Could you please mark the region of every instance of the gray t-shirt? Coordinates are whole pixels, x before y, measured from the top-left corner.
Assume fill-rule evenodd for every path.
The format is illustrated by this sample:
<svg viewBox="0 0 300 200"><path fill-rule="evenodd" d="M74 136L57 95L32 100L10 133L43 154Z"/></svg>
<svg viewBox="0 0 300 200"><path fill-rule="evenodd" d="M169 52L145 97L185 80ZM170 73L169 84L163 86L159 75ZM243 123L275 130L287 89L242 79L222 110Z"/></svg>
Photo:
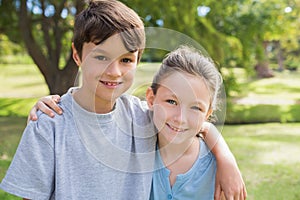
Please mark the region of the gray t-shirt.
<svg viewBox="0 0 300 200"><path fill-rule="evenodd" d="M74 100L71 93L73 88L63 96L60 105L64 111L64 115L56 115L53 119L40 112L38 121L28 123L24 132L16 153L4 179L1 183L0 188L15 195L30 199L73 199L86 199L90 200L97 199L109 200L113 199L144 200L149 198L154 160L156 138L147 105L136 97L125 95L118 98L114 110L107 114L97 114L89 112L80 107Z"/></svg>

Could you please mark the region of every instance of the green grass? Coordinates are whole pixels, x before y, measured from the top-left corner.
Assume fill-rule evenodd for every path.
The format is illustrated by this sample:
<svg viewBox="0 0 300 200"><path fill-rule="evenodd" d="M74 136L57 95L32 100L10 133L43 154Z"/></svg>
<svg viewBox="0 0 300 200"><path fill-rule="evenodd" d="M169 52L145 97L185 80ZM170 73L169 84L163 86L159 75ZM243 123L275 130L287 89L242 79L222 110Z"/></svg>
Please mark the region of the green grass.
<svg viewBox="0 0 300 200"><path fill-rule="evenodd" d="M223 130L223 134L232 151L235 155L238 162L247 186L248 195L250 200L263 200L267 199L278 200L295 200L300 198L300 133L299 135L300 125L299 123L290 124L271 123L267 124L246 125L234 126L225 126Z"/></svg>
<svg viewBox="0 0 300 200"><path fill-rule="evenodd" d="M27 116L30 110L35 103L38 99L39 98L0 98L0 116Z"/></svg>
<svg viewBox="0 0 300 200"><path fill-rule="evenodd" d="M274 102L274 103L278 102L287 103L299 103L300 99L300 71L296 71L292 72L288 71L278 72L274 72L275 76L276 77L264 79L258 79L247 77L243 69L235 69L234 72L237 76L237 81L240 87L240 92L233 95L234 97L239 98L247 98L250 100L262 101L270 103Z"/></svg>
<svg viewBox="0 0 300 200"><path fill-rule="evenodd" d="M41 74L36 66L32 64L0 64L1 73L0 74L0 97L9 98L9 97L18 98L16 97L23 98L40 97L49 93L49 91Z"/></svg>
<svg viewBox="0 0 300 200"><path fill-rule="evenodd" d="M283 200L295 200L299 199L300 195L300 136L299 132L300 128L300 123L291 123L287 124L273 123L267 124L243 125L226 125L223 129L222 133L236 158L243 175L247 188L249 200ZM0 117L0 180L3 178L17 147L22 132L26 124L26 118L22 117ZM0 200L7 200L14 198L0 190Z"/></svg>
<svg viewBox="0 0 300 200"><path fill-rule="evenodd" d="M8 168L13 156L14 155L22 133L26 125L26 118L22 117L0 117L0 180L2 180ZM5 191L0 190L0 199L3 200L7 200L20 199L9 194L4 192Z"/></svg>

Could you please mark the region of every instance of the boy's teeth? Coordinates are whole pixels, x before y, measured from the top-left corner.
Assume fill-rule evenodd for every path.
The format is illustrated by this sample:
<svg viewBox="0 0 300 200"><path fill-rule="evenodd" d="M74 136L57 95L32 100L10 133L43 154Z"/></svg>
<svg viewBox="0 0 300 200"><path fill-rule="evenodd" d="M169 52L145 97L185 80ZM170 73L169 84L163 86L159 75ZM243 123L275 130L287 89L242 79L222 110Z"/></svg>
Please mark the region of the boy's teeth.
<svg viewBox="0 0 300 200"><path fill-rule="evenodd" d="M117 83L109 82L105 82L106 85L111 86L115 86L119 84Z"/></svg>

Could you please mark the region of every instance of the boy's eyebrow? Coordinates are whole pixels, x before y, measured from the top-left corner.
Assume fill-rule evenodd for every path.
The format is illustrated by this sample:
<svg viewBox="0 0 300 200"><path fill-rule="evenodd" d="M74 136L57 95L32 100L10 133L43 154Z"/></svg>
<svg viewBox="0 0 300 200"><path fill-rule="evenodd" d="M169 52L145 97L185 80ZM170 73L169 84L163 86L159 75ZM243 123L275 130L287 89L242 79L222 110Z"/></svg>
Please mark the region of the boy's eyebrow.
<svg viewBox="0 0 300 200"><path fill-rule="evenodd" d="M102 49L96 48L91 51L95 52L100 53L108 54L108 52Z"/></svg>
<svg viewBox="0 0 300 200"><path fill-rule="evenodd" d="M103 49L96 48L92 50L94 53L102 53L106 55L110 55L111 53L107 51L106 51ZM119 56L127 55L131 55L133 54L138 50L132 50L134 51L129 51L125 52Z"/></svg>

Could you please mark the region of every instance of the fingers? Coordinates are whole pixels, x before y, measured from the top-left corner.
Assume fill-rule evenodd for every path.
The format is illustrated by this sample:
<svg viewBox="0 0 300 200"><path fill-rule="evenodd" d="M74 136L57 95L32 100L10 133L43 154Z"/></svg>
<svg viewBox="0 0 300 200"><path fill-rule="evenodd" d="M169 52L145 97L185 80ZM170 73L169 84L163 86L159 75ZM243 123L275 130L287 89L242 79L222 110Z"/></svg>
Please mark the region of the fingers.
<svg viewBox="0 0 300 200"><path fill-rule="evenodd" d="M58 95L54 95L50 96L42 97L37 103L38 109L40 110L51 117L54 117L55 115L53 111L54 111L58 114L62 114L63 111L62 110L58 105L58 103L60 100L60 96Z"/></svg>
<svg viewBox="0 0 300 200"><path fill-rule="evenodd" d="M37 110L39 110L46 114L50 117L54 117L55 115L53 111L54 110L51 110L48 106L49 104L50 108L52 104L50 103L45 104L44 102L40 101L39 100L36 104L37 108Z"/></svg>
<svg viewBox="0 0 300 200"><path fill-rule="evenodd" d="M38 117L37 116L37 111L39 110L51 117L54 117L55 115L54 111L55 112L59 114L62 114L63 111L62 110L58 105L57 103L60 101L60 96L58 95L49 95L51 96L47 96L40 98L30 111L29 115L27 119L27 123L31 120L36 121Z"/></svg>
<svg viewBox="0 0 300 200"><path fill-rule="evenodd" d="M245 186L244 184L243 191L241 194L242 194L242 198L241 199L243 200L247 198L247 191Z"/></svg>
<svg viewBox="0 0 300 200"><path fill-rule="evenodd" d="M219 184L216 184L215 188L214 199L215 200L221 200L221 188Z"/></svg>
<svg viewBox="0 0 300 200"><path fill-rule="evenodd" d="M35 121L37 120L37 115L36 114L37 110L35 106L30 110L29 116L27 118L27 122L28 124L30 120Z"/></svg>
<svg viewBox="0 0 300 200"><path fill-rule="evenodd" d="M214 200L226 200L224 199L229 200L245 200L247 196L247 192L245 187L244 187L239 191L237 191L233 192L235 191L228 192L228 190L225 194L225 192L222 192L222 195L220 195L219 199L214 198L216 199Z"/></svg>

